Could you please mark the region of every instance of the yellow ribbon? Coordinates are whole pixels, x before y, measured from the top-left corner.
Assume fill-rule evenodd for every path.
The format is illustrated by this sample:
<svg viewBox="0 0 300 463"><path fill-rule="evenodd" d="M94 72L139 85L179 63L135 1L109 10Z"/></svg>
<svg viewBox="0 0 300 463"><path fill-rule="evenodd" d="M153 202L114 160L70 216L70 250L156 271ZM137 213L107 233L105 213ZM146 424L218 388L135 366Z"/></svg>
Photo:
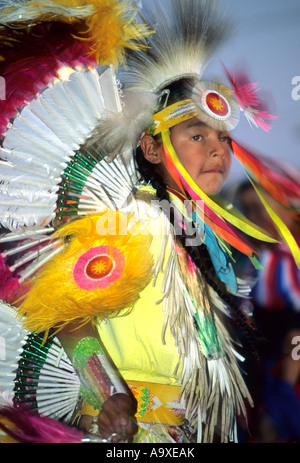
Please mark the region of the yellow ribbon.
<svg viewBox="0 0 300 463"><path fill-rule="evenodd" d="M178 158L171 142L169 134L169 130L164 130L162 133L162 138L164 145L169 153L175 166L185 180L191 188L208 207L220 217L224 219L248 235L256 239L272 243L277 243L278 241L270 236L261 228L257 226L245 217L238 211L234 207L230 205L230 211L223 208L212 200L211 198L204 193L190 176L178 159Z"/></svg>
<svg viewBox="0 0 300 463"><path fill-rule="evenodd" d="M258 186L252 181L250 177L249 178L257 194L268 213L291 251L295 261L298 268L300 268L300 250L298 245L295 239L292 234L288 228L282 220L268 203L260 191Z"/></svg>

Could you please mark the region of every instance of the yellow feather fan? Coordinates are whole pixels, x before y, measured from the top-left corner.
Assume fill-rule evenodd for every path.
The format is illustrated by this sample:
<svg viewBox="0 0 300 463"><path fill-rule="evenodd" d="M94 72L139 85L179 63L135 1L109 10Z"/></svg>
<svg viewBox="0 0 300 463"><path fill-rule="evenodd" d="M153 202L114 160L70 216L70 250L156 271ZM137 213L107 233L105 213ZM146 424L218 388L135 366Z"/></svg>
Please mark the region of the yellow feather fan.
<svg viewBox="0 0 300 463"><path fill-rule="evenodd" d="M54 237L64 239L69 238L69 242L62 253L53 258L42 270L33 283L32 288L19 308L20 316L25 316L24 327L30 331L39 333L54 328L61 328L70 322L76 321L82 324L87 323L97 317L111 316L123 309L130 309L138 298L141 290L150 282L153 258L150 252L151 236L143 231L138 224L132 222L132 216L118 212L107 211L88 216L63 226Z"/></svg>

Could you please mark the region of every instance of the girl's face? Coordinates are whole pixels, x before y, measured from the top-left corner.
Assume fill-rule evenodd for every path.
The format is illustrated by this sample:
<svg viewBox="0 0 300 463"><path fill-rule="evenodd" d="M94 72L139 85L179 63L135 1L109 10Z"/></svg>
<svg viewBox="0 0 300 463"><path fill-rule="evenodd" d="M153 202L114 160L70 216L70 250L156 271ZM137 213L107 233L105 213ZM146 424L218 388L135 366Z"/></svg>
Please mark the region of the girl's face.
<svg viewBox="0 0 300 463"><path fill-rule="evenodd" d="M188 173L199 187L208 195L213 195L219 193L228 177L231 165L231 140L228 132L220 132L206 125L197 117L195 117L177 125L171 130L170 137L172 144L179 159Z"/></svg>
<svg viewBox="0 0 300 463"><path fill-rule="evenodd" d="M170 132L170 138L178 158L188 173L197 184L201 190L208 195L214 195L219 193L228 177L231 165L231 140L228 132L220 132L204 124L197 116L173 127ZM160 165L160 172L166 184L171 187L176 188L176 185L169 173L166 166L166 157L162 146L158 146L158 157L153 160L146 157L149 161Z"/></svg>

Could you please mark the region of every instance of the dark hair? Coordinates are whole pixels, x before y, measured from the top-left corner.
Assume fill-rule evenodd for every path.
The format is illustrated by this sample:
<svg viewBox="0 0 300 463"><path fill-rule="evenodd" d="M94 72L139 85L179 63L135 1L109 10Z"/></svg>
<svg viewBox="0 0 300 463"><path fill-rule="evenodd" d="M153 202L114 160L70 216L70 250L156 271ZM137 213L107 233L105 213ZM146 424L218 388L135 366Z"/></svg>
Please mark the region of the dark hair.
<svg viewBox="0 0 300 463"><path fill-rule="evenodd" d="M160 105L159 106L158 111L162 110L165 106L169 106L175 103L186 99L190 99L192 96L192 92L196 81L191 78L184 78L173 82L161 91Z"/></svg>

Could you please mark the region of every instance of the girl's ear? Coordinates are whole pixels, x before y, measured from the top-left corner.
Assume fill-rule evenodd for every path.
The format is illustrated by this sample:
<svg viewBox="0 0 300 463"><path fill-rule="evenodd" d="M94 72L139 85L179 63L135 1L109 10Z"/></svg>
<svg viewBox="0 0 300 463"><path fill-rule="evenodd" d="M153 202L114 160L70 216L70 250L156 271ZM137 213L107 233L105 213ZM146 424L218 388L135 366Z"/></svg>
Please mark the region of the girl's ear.
<svg viewBox="0 0 300 463"><path fill-rule="evenodd" d="M144 156L144 158L148 161L153 164L159 164L161 163L160 150L160 145L153 137L149 135L145 135L142 139L140 143L140 146L143 152Z"/></svg>

